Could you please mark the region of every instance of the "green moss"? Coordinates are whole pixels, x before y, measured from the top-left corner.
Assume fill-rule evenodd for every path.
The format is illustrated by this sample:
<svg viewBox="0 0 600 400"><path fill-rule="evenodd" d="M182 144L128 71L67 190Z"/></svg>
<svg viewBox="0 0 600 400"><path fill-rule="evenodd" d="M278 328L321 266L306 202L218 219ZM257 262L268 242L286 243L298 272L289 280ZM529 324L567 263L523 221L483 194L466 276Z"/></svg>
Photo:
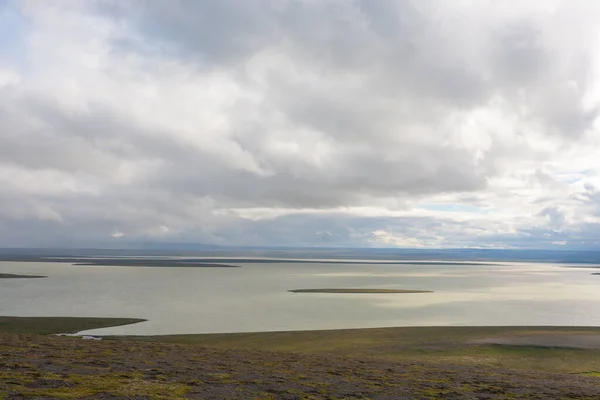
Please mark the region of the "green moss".
<svg viewBox="0 0 600 400"><path fill-rule="evenodd" d="M228 380L232 379L233 375L229 373L210 373L208 374L211 378L215 379L222 380Z"/></svg>
<svg viewBox="0 0 600 400"><path fill-rule="evenodd" d="M50 388L39 388L21 387L13 389L15 392L25 396L46 396L59 399L78 399L98 395L102 393L109 393L116 396L130 397L135 396L148 396L154 399L180 399L190 390L186 384L169 382L169 383L145 380L140 377L125 378L117 375L109 375L87 376L73 375L63 379L65 386Z"/></svg>
<svg viewBox="0 0 600 400"><path fill-rule="evenodd" d="M189 389L188 385L176 382L158 382L143 379L139 373L91 375L61 375L44 371L17 371L8 369L0 371L0 377L3 393L13 393L28 397L41 397L45 396L60 399L76 399L90 397L103 393L109 393L116 396L128 397L137 396L148 396L154 399L178 399L183 397ZM43 383L50 381L54 382L58 387L44 387ZM36 383L42 384L36 388Z"/></svg>
<svg viewBox="0 0 600 400"><path fill-rule="evenodd" d="M29 373L7 369L8 370L0 370L0 382L6 385L24 385L34 380L31 373Z"/></svg>
<svg viewBox="0 0 600 400"><path fill-rule="evenodd" d="M541 371L579 373L600 370L600 350L587 350L563 348L549 348L529 346L515 346L484 344L477 342L482 339L507 335L538 335L564 333L573 334L600 334L600 328L577 327L408 327L406 328L388 328L318 331L275 332L224 334L178 335L146 337L124 337L115 339L196 344L218 348L231 349L267 350L306 353L334 353L356 357L373 357L397 361L424 361L431 363L477 364L489 366Z"/></svg>

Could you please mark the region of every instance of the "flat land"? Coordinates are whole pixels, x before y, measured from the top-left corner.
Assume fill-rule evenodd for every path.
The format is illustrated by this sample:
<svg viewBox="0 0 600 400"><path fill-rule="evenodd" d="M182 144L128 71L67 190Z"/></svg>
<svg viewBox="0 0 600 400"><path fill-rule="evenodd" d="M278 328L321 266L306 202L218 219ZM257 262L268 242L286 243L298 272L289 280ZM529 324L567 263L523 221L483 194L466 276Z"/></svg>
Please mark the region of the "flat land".
<svg viewBox="0 0 600 400"><path fill-rule="evenodd" d="M150 337L120 337L113 340L90 341L69 337L0 333L0 399L39 399L184 399L423 399L597 399L600 388L600 351L583 349L503 345L480 343L480 339L556 335L600 336L600 328L504 327L429 327L425 328L395 328L319 331L160 336ZM26 329L38 331L57 330L57 321L32 319ZM76 321L68 321L72 328Z"/></svg>
<svg viewBox="0 0 600 400"><path fill-rule="evenodd" d="M296 293L336 293L345 294L343 293L352 294L377 294L400 293L430 293L433 291L421 290L390 289L379 289L357 288L324 288L322 289L301 289L289 290L289 292Z"/></svg>
<svg viewBox="0 0 600 400"><path fill-rule="evenodd" d="M365 358L375 358L393 361L410 360L457 363L462 364L553 372L576 373L600 372L600 349L591 348L583 349L577 344L598 340L600 328L580 327L403 327L395 328L355 329L246 333L152 336L130 336L114 339L191 344L230 349L263 350L309 354L334 354ZM549 343L547 336L553 337L555 342ZM511 339L518 343L502 343ZM559 335L563 342L555 341Z"/></svg>
<svg viewBox="0 0 600 400"><path fill-rule="evenodd" d="M0 273L0 279L18 279L37 278L47 278L47 276L33 275L26 275L14 274L4 273Z"/></svg>

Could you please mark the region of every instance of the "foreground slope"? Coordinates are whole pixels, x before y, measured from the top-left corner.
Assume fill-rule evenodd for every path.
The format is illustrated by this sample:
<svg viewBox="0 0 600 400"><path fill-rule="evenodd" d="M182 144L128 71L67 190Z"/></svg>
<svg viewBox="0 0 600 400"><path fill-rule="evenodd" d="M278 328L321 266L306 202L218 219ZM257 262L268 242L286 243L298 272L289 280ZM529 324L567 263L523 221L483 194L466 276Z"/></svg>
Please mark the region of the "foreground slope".
<svg viewBox="0 0 600 400"><path fill-rule="evenodd" d="M591 376L511 370L486 366L413 360L392 361L367 357L359 358L334 355L248 350L235 350L187 344L103 340L94 341L65 337L13 334L0 334L0 398L9 399L35 398L40 399L161 399L191 398L204 399L345 399L349 398L372 399L493 399L516 398L543 399L597 399L600 393L600 378Z"/></svg>
<svg viewBox="0 0 600 400"><path fill-rule="evenodd" d="M600 334L598 328L502 327L421 328L392 328L325 331L253 333L211 335L183 335L156 337L121 337L116 340L83 340L73 337L42 336L36 333L52 333L138 322L134 319L88 318L28 318L0 317L0 399L277 399L600 399L600 349L556 348L531 345L531 339L570 337L592 339ZM528 346L496 345L489 340L528 340Z"/></svg>

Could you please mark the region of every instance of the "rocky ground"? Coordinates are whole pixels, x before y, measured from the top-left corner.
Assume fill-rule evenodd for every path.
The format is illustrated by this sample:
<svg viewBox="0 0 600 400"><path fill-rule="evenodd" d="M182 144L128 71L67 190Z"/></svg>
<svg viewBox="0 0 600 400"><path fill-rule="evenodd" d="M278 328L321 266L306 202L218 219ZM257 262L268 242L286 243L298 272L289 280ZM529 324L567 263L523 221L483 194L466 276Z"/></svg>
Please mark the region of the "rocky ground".
<svg viewBox="0 0 600 400"><path fill-rule="evenodd" d="M79 338L0 333L0 399L306 399L600 399L600 376L516 371L477 365L434 363L423 361L388 361L371 358L354 358L335 355L217 349L191 344L154 343L105 340L83 340Z"/></svg>

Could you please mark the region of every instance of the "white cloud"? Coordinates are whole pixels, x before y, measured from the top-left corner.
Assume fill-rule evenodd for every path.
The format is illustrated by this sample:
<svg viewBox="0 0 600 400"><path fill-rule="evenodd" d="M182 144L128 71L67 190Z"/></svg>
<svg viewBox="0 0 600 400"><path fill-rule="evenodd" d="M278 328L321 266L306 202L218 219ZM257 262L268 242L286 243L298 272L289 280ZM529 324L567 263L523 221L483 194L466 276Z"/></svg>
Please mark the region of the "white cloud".
<svg viewBox="0 0 600 400"><path fill-rule="evenodd" d="M15 71L7 69L0 69L0 89L1 89L5 87L16 85L20 83L21 79L20 80L20 75Z"/></svg>
<svg viewBox="0 0 600 400"><path fill-rule="evenodd" d="M600 7L589 1L529 1L507 4L490 1L374 1L273 2L262 0L206 2L152 1L122 3L105 0L86 2L36 0L2 6L0 17L9 20L14 43L22 43L27 58L8 43L0 45L0 185L0 238L18 246L47 242L51 231L57 243L98 243L118 224L130 240L163 240L251 245L388 245L393 246L596 247L600 232L600 134L597 118L600 87L597 41L600 27Z"/></svg>

